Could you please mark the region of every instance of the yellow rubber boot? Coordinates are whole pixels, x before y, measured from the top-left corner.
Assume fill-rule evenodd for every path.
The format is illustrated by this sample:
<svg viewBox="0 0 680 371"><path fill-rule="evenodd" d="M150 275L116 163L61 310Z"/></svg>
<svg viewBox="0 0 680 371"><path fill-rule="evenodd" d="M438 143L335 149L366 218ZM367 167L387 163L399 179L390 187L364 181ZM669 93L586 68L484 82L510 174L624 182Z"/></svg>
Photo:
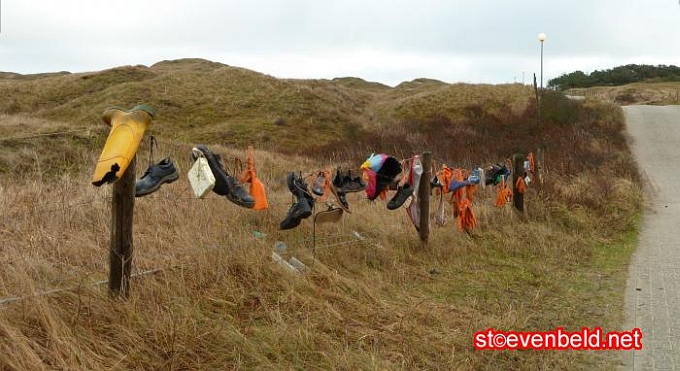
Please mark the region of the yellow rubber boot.
<svg viewBox="0 0 680 371"><path fill-rule="evenodd" d="M136 153L147 128L152 122L154 115L154 111L150 107L143 105L137 105L130 111L117 107L112 107L105 110L102 117L103 121L111 127L111 129L96 167L94 173L92 184L96 186L100 186L105 183L111 183L117 181L125 172Z"/></svg>

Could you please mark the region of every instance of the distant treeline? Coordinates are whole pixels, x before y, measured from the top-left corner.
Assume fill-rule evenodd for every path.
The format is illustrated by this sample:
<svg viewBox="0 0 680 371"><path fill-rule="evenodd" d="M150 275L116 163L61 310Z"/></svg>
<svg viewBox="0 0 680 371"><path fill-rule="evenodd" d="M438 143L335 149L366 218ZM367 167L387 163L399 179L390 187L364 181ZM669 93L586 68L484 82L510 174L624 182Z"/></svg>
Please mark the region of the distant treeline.
<svg viewBox="0 0 680 371"><path fill-rule="evenodd" d="M659 65L655 66L651 65L642 65L630 64L605 70L596 70L589 74L579 71L572 72L550 80L548 82L548 86L561 90L597 86L614 86L621 85L648 80L657 81L680 81L680 67L672 65Z"/></svg>

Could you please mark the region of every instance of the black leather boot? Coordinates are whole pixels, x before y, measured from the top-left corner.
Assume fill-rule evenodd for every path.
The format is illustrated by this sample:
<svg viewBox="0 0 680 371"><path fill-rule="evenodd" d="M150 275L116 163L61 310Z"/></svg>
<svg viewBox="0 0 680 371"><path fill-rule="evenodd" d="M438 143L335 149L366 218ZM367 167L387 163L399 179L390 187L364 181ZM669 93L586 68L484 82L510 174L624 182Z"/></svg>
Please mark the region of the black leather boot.
<svg viewBox="0 0 680 371"><path fill-rule="evenodd" d="M406 201L414 192L414 188L408 183L404 183L404 185L398 187L397 191L393 198L387 203L387 209L391 210L395 210L401 207Z"/></svg>
<svg viewBox="0 0 680 371"><path fill-rule="evenodd" d="M232 202L240 206L247 208L253 208L255 204L254 198L249 194L238 180L234 176L228 175L226 177L226 183L228 190L226 197Z"/></svg>
<svg viewBox="0 0 680 371"><path fill-rule="evenodd" d="M310 194L306 183L298 176L293 171L287 175L286 182L288 187L296 200L289 210L285 219L280 224L280 229L283 230L295 228L300 224L301 220L311 216L314 203L314 199Z"/></svg>
<svg viewBox="0 0 680 371"><path fill-rule="evenodd" d="M345 185L344 180L341 174L340 168L337 168L335 177L333 177L331 190L335 195L338 200L341 204L341 206L345 211L349 211L349 205L346 199L346 195L347 191Z"/></svg>
<svg viewBox="0 0 680 371"><path fill-rule="evenodd" d="M315 200L313 196L310 194L309 189L305 181L299 176L295 175L295 173L288 174L290 179L292 175L292 180L287 179L287 181L290 185L291 181L293 185L292 188L289 184L289 188L293 194L297 199L297 203L308 204L310 210L308 215L302 216L303 219L309 217L311 214L311 209L313 209Z"/></svg>
<svg viewBox="0 0 680 371"><path fill-rule="evenodd" d="M282 230L291 229L296 227L300 224L302 219L309 217L312 213L312 210L306 198L302 198L302 199L294 203L289 210L287 215L285 219L280 223L280 229Z"/></svg>

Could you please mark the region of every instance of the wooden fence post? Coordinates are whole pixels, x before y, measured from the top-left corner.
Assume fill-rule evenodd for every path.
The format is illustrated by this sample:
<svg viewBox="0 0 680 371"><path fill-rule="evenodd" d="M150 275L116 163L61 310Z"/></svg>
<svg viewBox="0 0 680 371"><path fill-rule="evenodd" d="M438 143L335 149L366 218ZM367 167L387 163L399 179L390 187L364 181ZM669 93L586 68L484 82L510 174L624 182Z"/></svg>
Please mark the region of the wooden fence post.
<svg viewBox="0 0 680 371"><path fill-rule="evenodd" d="M523 177L525 171L524 167L524 163L526 156L521 154L514 154L513 157L513 196L513 200L514 206L519 212L524 212L524 195L518 191L517 185L517 181L519 177Z"/></svg>
<svg viewBox="0 0 680 371"><path fill-rule="evenodd" d="M432 157L431 152L424 152L422 155L422 160L423 172L420 180L418 196L420 204L420 211L419 232L420 240L425 244L427 244L429 235L429 220L430 188Z"/></svg>
<svg viewBox="0 0 680 371"><path fill-rule="evenodd" d="M133 239L133 217L134 209L135 177L136 157L133 157L127 169L120 179L113 185L112 206L112 215L110 237L109 263L110 267L108 285L111 293L126 299L129 292L129 284L132 267Z"/></svg>
<svg viewBox="0 0 680 371"><path fill-rule="evenodd" d="M544 152L543 148L538 148L537 151L535 168L537 178L540 184L543 184L544 178L545 167Z"/></svg>
<svg viewBox="0 0 680 371"><path fill-rule="evenodd" d="M539 95L539 91L536 79L536 75L534 72L533 77L533 84L536 98L537 106L537 122L539 126L542 125L542 98L540 94Z"/></svg>

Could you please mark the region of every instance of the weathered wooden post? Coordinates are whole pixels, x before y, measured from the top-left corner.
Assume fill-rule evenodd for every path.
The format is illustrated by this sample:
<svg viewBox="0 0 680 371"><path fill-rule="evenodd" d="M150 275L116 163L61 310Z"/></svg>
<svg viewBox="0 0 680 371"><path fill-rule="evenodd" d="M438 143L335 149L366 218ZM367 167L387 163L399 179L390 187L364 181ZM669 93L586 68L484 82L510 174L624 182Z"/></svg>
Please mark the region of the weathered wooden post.
<svg viewBox="0 0 680 371"><path fill-rule="evenodd" d="M143 138L147 127L151 124L155 114L153 109L146 105L137 105L130 111L117 107L110 107L103 112L102 119L111 129L95 169L92 180L92 184L98 187L108 183L113 183L109 259L109 288L112 294L116 294L123 298L127 297L129 290L129 283L132 267L133 241L132 231L133 227L133 215L135 191L135 179L136 153Z"/></svg>
<svg viewBox="0 0 680 371"><path fill-rule="evenodd" d="M537 151L536 159L535 160L536 162L535 166L536 176L540 184L543 184L544 178L545 167L544 158L544 152L543 148L538 148Z"/></svg>
<svg viewBox="0 0 680 371"><path fill-rule="evenodd" d="M533 77L533 84L536 98L537 106L537 122L539 126L542 124L542 100L540 95L539 92L536 79L536 75L534 72Z"/></svg>
<svg viewBox="0 0 680 371"><path fill-rule="evenodd" d="M419 232L420 240L425 244L427 244L429 235L429 221L430 189L430 181L432 176L431 172L432 160L432 156L430 152L424 152L422 155L422 160L423 172L420 181L418 192L418 197L420 205L420 211Z"/></svg>
<svg viewBox="0 0 680 371"><path fill-rule="evenodd" d="M112 206L112 213L110 237L109 263L110 267L108 284L111 292L123 298L127 298L129 291L129 284L132 267L133 241L133 219L135 186L136 178L135 173L136 161L136 157L133 157L127 169L119 180L113 185Z"/></svg>
<svg viewBox="0 0 680 371"><path fill-rule="evenodd" d="M524 176L525 169L524 168L524 161L526 156L521 154L514 154L513 157L513 200L514 206L519 212L524 212L524 194L517 188L519 178Z"/></svg>

